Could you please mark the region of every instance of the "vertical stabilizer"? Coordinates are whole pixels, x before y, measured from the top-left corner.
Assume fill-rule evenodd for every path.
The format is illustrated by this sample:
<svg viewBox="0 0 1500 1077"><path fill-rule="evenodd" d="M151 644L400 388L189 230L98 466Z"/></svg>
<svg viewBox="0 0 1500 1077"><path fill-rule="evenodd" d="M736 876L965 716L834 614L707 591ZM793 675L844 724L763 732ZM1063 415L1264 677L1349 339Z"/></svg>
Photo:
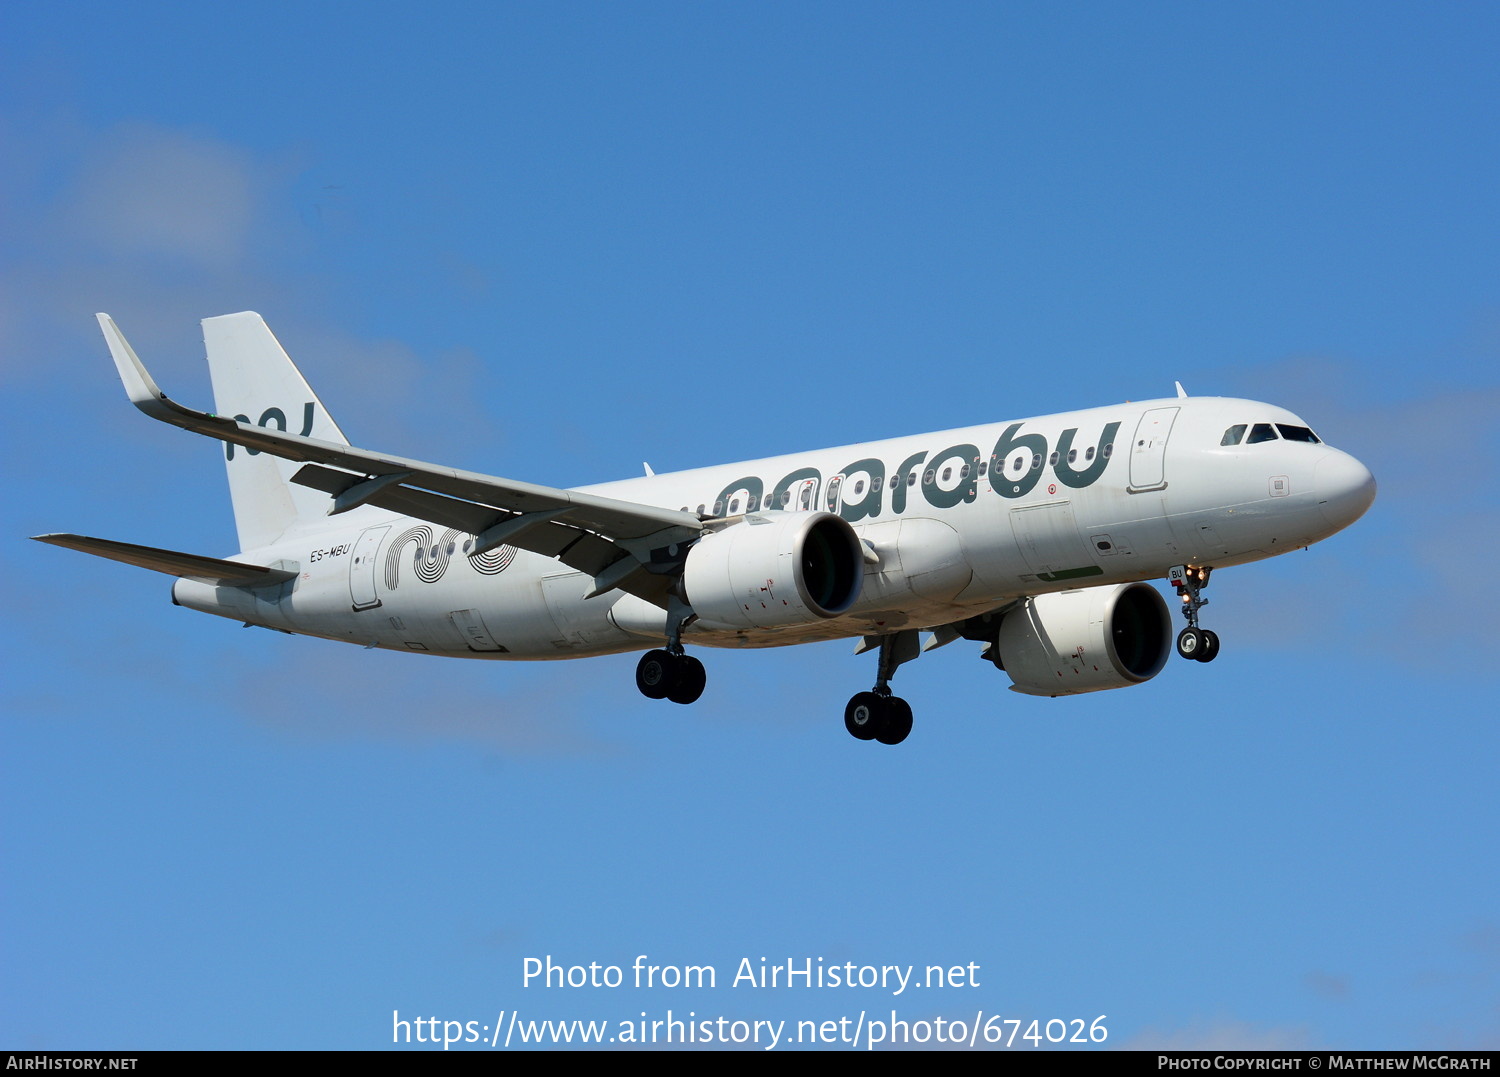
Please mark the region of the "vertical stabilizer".
<svg viewBox="0 0 1500 1077"><path fill-rule="evenodd" d="M258 313L245 312L205 319L202 325L218 415L346 446L347 439ZM327 494L290 483L300 464L225 442L226 467L241 550L248 551L272 544L297 522L323 520L329 504Z"/></svg>

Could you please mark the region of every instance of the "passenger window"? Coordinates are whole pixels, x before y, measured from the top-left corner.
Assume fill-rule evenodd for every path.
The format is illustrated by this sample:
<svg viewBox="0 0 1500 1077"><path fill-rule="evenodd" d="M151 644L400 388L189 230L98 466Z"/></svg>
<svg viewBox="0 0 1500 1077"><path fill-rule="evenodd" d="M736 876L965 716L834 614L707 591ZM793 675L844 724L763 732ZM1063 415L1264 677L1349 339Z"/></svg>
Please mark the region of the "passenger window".
<svg viewBox="0 0 1500 1077"><path fill-rule="evenodd" d="M1283 438L1289 441L1312 443L1320 443L1320 440L1309 428L1277 423L1276 427Z"/></svg>
<svg viewBox="0 0 1500 1077"><path fill-rule="evenodd" d="M858 480L854 485L854 492L856 496L863 494L864 488L864 480Z"/></svg>
<svg viewBox="0 0 1500 1077"><path fill-rule="evenodd" d="M952 466L943 468L942 477L942 481L946 483L950 480L952 473Z"/></svg>
<svg viewBox="0 0 1500 1077"><path fill-rule="evenodd" d="M923 476L923 481L924 485L932 485L935 475L935 469L928 469Z"/></svg>
<svg viewBox="0 0 1500 1077"><path fill-rule="evenodd" d="M1060 459L1060 453L1054 450L1049 457L1049 464L1055 467L1058 463Z"/></svg>
<svg viewBox="0 0 1500 1077"><path fill-rule="evenodd" d="M1077 454L1077 449L1069 449L1067 460L1070 465L1076 462Z"/></svg>
<svg viewBox="0 0 1500 1077"><path fill-rule="evenodd" d="M1270 423L1259 423L1254 425L1247 439L1246 444L1254 444L1277 439L1277 434Z"/></svg>
<svg viewBox="0 0 1500 1077"><path fill-rule="evenodd" d="M1113 446L1112 443L1108 443L1104 447L1102 454L1105 459L1111 458Z"/></svg>
<svg viewBox="0 0 1500 1077"><path fill-rule="evenodd" d="M978 465L978 477L984 477L987 473L988 461L981 461Z"/></svg>
<svg viewBox="0 0 1500 1077"><path fill-rule="evenodd" d="M1247 428L1247 424L1238 424L1227 429L1221 439L1221 446L1231 446L1238 445L1242 441Z"/></svg>
<svg viewBox="0 0 1500 1077"><path fill-rule="evenodd" d="M907 485L911 486L915 485L917 474L914 470L907 475Z"/></svg>
<svg viewBox="0 0 1500 1077"><path fill-rule="evenodd" d="M723 514L724 503L722 500L714 502L713 511L713 515L717 517Z"/></svg>
<svg viewBox="0 0 1500 1077"><path fill-rule="evenodd" d="M781 508L785 509L790 504L791 496L791 488L789 487L781 492L780 499Z"/></svg>
<svg viewBox="0 0 1500 1077"><path fill-rule="evenodd" d="M871 487L872 492L879 493L882 487L882 477L878 476L873 478Z"/></svg>
<svg viewBox="0 0 1500 1077"><path fill-rule="evenodd" d="M1091 446L1086 449L1085 457L1086 461L1092 461L1095 455L1095 447Z"/></svg>
<svg viewBox="0 0 1500 1077"><path fill-rule="evenodd" d="M700 503L697 507L696 511L699 516L705 515L705 505Z"/></svg>

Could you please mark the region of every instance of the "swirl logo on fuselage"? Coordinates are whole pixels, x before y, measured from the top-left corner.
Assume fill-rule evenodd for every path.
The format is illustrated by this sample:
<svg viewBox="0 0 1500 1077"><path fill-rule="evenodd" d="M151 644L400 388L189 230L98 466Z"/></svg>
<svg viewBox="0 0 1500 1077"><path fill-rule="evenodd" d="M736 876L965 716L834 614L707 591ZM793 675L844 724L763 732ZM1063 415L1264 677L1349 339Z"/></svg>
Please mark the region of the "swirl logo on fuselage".
<svg viewBox="0 0 1500 1077"><path fill-rule="evenodd" d="M388 545L384 568L384 580L388 589L398 588L406 547L414 546L410 559L411 569L422 583L436 583L447 571L451 560L464 560L477 572L483 575L495 575L505 570L514 560L516 548L504 545L474 557L467 557L463 552L474 538L456 529L448 529L436 538L433 527L424 524L407 529Z"/></svg>

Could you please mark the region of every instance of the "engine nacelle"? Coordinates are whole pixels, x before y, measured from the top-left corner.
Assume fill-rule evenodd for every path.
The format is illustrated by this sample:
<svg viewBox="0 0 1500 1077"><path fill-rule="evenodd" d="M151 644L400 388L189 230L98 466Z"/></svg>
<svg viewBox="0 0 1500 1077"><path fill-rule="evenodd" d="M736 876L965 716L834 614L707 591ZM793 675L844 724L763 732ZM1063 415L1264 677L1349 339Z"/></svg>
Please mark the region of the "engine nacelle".
<svg viewBox="0 0 1500 1077"><path fill-rule="evenodd" d="M1139 583L1095 587L1031 597L1002 618L992 658L1013 680L1012 690L1032 695L1059 696L1118 688L1150 680L1163 668L1172 648L1171 616L1165 601L1155 587Z"/></svg>
<svg viewBox="0 0 1500 1077"><path fill-rule="evenodd" d="M808 624L844 613L859 597L863 575L863 551L854 530L844 519L827 512L804 513L767 512L747 515L744 520L701 538L688 552L683 579L687 599L697 614L707 620L741 627L772 628Z"/></svg>

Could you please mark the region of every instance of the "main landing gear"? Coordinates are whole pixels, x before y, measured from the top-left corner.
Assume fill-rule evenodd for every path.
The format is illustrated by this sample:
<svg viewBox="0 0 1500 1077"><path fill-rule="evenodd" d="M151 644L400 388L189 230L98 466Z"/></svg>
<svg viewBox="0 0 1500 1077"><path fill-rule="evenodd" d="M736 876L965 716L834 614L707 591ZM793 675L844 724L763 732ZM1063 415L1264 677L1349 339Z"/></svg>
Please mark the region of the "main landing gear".
<svg viewBox="0 0 1500 1077"><path fill-rule="evenodd" d="M686 705L698 701L706 685L706 671L701 661L684 653L681 637L682 628L693 616L689 608L673 596L668 603L668 640L666 648L648 651L639 661L636 672L636 684L641 693L651 699L668 699L675 703Z"/></svg>
<svg viewBox="0 0 1500 1077"><path fill-rule="evenodd" d="M644 696L654 699L668 699L675 703L686 705L695 702L702 694L706 685L706 672L702 662L692 656L663 649L648 651L641 659L636 670L636 685Z"/></svg>
<svg viewBox="0 0 1500 1077"><path fill-rule="evenodd" d="M892 745L902 742L909 734L913 725L913 712L904 699L893 695L887 689L856 693L845 707L845 725L848 732L859 740L873 740Z"/></svg>
<svg viewBox="0 0 1500 1077"><path fill-rule="evenodd" d="M845 728L856 739L894 745L905 740L913 728L913 711L905 700L892 694L888 684L898 666L919 656L921 652L919 631L903 630L864 638L856 653L879 648L876 684L872 690L856 693L845 707ZM706 685L706 671L698 658L685 654L681 641L681 628L691 615L673 601L669 606L667 647L648 651L639 661L636 672L636 684L641 694L652 699L668 699L677 704L691 704L700 698Z"/></svg>
<svg viewBox="0 0 1500 1077"><path fill-rule="evenodd" d="M912 710L905 700L892 694L887 684L899 665L918 656L920 652L920 639L917 630L906 630L876 637L865 637L858 653L879 646L879 662L874 690L855 694L845 708L845 725L848 732L858 740L875 740L888 745L898 744L905 740L913 726Z"/></svg>
<svg viewBox="0 0 1500 1077"><path fill-rule="evenodd" d="M1198 612L1209 602L1201 597L1201 591L1207 587L1212 569L1206 566L1174 566L1167 577L1183 601L1182 611L1189 625L1179 633L1176 643L1177 652L1182 658L1204 662L1212 661L1220 651L1219 636L1211 630L1198 628Z"/></svg>

